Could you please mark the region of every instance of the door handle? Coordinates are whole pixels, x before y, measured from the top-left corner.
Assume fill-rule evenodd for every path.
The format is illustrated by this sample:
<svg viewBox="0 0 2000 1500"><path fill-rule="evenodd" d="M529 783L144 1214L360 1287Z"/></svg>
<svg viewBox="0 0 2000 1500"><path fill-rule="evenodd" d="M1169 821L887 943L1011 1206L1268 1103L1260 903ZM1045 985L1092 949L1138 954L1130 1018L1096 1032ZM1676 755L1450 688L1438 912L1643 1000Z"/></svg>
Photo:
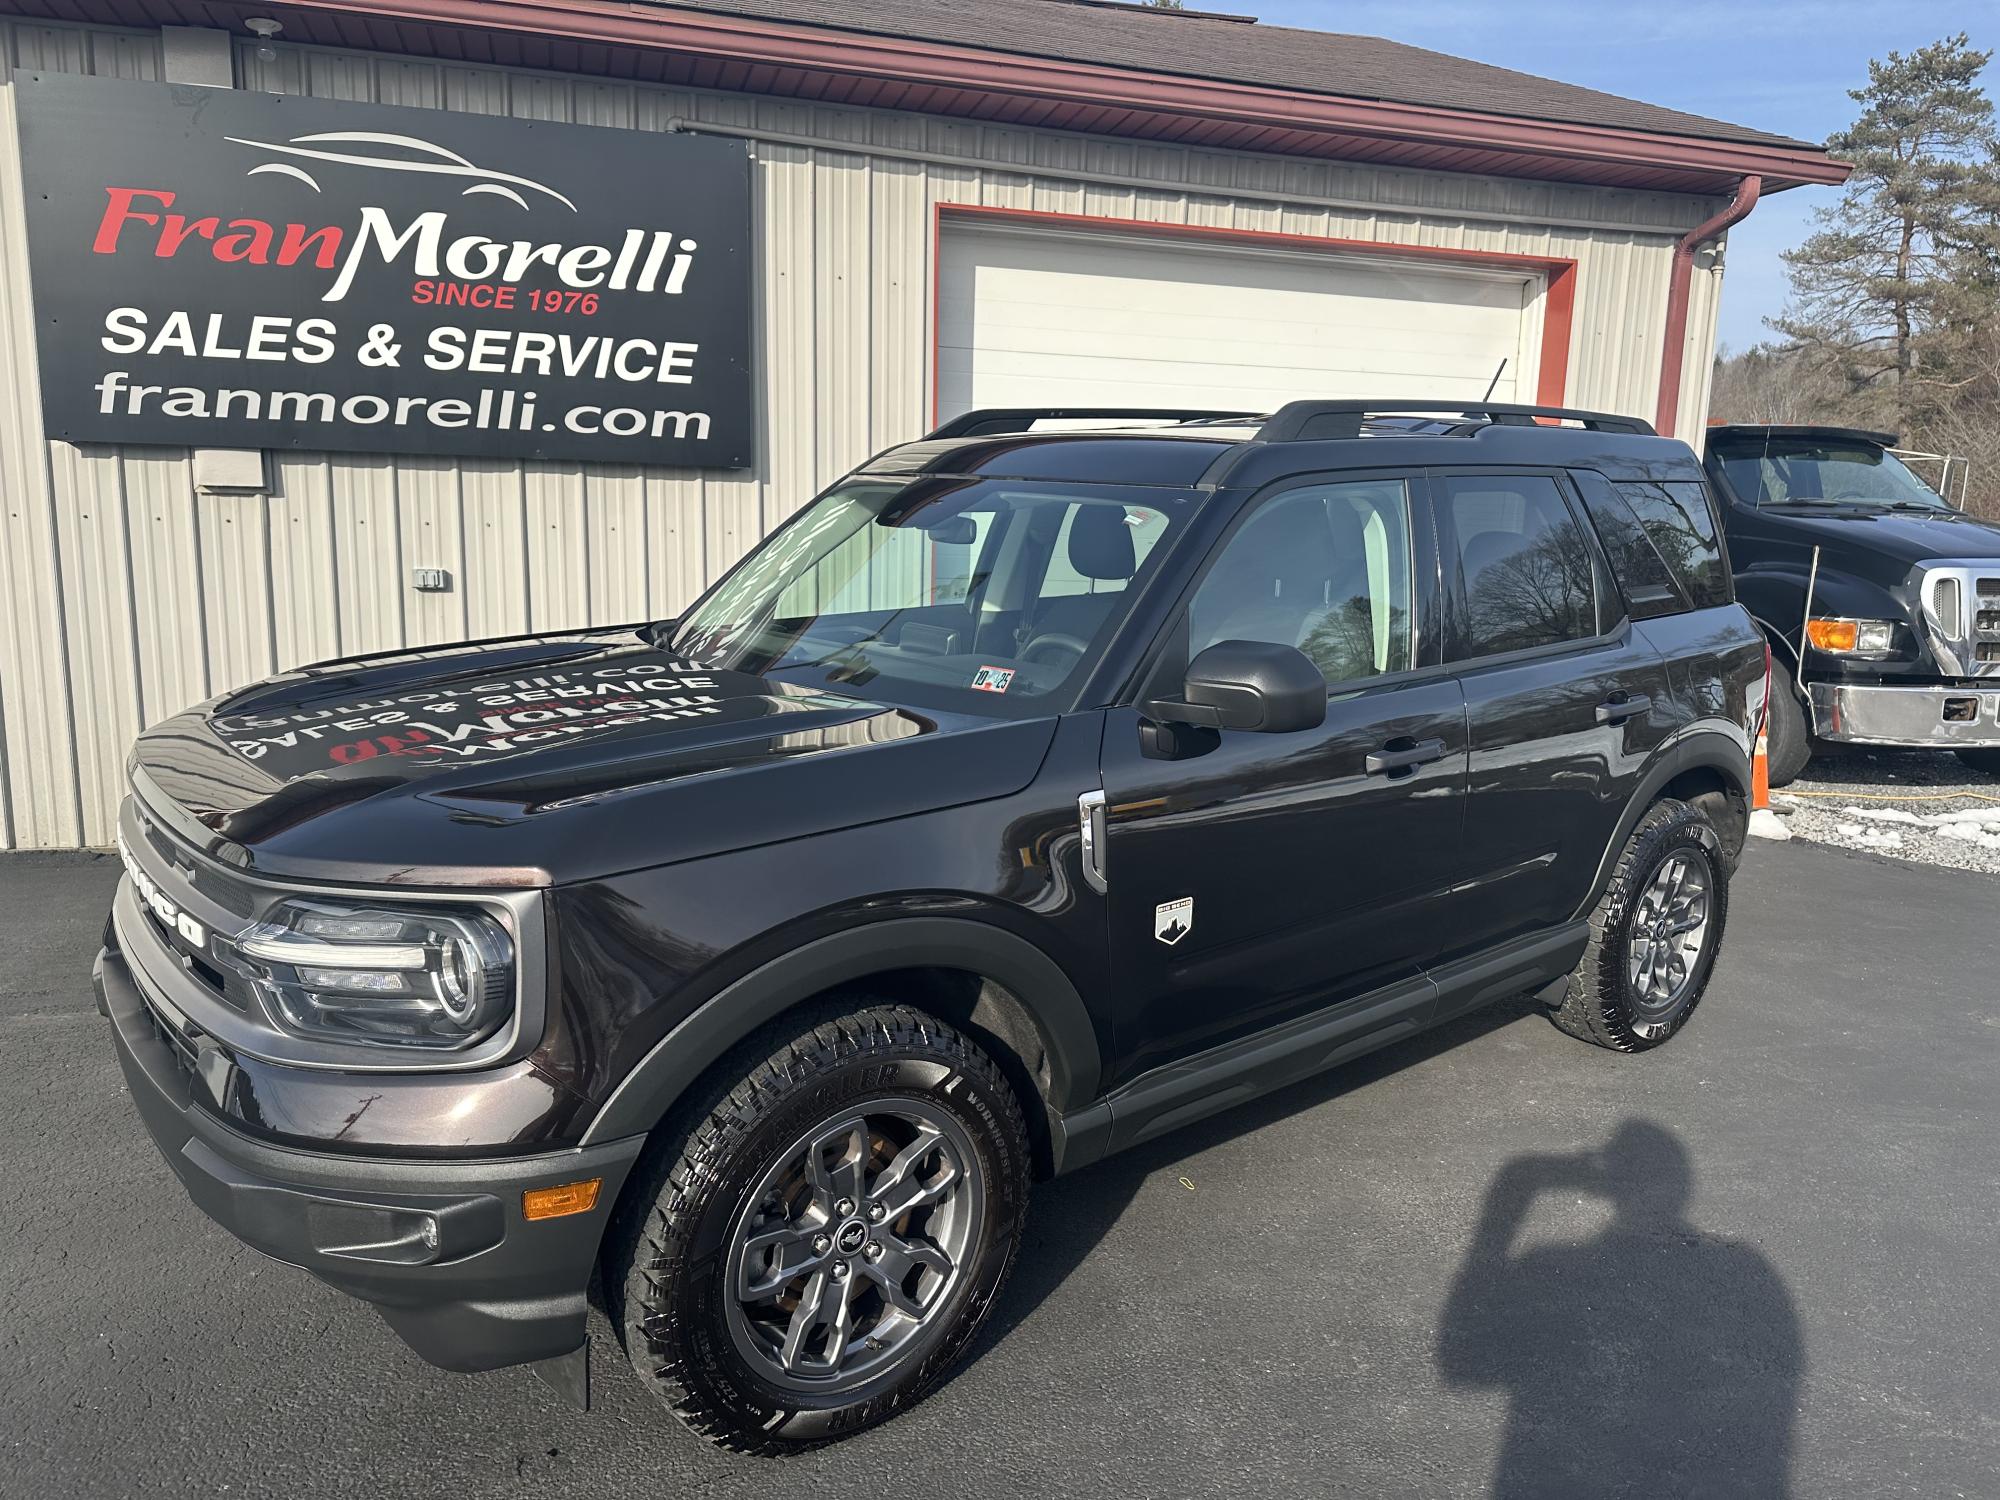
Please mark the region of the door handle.
<svg viewBox="0 0 2000 1500"><path fill-rule="evenodd" d="M1595 712L1596 721L1600 724L1617 724L1649 712L1652 703L1649 695L1620 693L1598 706Z"/></svg>
<svg viewBox="0 0 2000 1500"><path fill-rule="evenodd" d="M1411 741L1405 737L1388 741L1381 750L1369 753L1364 762L1365 773L1372 775L1382 774L1394 775L1443 758L1447 752L1443 739Z"/></svg>
<svg viewBox="0 0 2000 1500"><path fill-rule="evenodd" d="M1082 874L1085 881L1094 891L1104 895L1108 890L1105 843L1106 827L1106 794L1101 790L1092 790L1078 796L1078 810Z"/></svg>

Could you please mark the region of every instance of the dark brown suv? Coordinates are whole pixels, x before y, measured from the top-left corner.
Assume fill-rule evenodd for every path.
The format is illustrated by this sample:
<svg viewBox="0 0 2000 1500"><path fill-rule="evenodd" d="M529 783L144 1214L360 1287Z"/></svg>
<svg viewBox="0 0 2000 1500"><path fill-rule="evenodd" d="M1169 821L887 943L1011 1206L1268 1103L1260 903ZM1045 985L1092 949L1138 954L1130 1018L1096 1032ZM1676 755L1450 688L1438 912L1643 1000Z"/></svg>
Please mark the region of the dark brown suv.
<svg viewBox="0 0 2000 1500"><path fill-rule="evenodd" d="M324 663L225 696L163 723L136 742L120 840L126 867L96 978L137 1109L199 1205L248 1242L370 1302L427 1359L463 1371L531 1361L565 1391L587 1392L586 1297L597 1268L638 1377L717 1442L762 1452L839 1436L907 1406L959 1355L999 1295L1019 1242L1031 1184L1504 996L1537 992L1566 1032L1624 1052L1658 1047L1689 1020L1720 946L1769 674L1764 639L1734 599L1695 455L1629 419L1503 405L1299 402L1274 414L977 412L862 465L758 547L679 620Z"/></svg>

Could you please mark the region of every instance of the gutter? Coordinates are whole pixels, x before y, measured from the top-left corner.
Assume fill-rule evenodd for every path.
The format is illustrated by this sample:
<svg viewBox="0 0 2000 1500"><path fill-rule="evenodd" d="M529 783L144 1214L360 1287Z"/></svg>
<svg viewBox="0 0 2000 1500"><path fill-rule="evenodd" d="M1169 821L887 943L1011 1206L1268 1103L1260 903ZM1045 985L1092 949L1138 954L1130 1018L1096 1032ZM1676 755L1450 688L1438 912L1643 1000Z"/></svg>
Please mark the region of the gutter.
<svg viewBox="0 0 2000 1500"><path fill-rule="evenodd" d="M1681 225L1645 220L1628 220L1454 205L1448 208L1414 201L1368 200L1273 188L1201 185L1184 178L1096 170L1052 163L1043 158L1019 161L824 135L818 136L676 116L666 121L667 132L724 137L838 156L858 156L939 166L953 170L1107 186L1121 189L1199 197L1216 196L1239 202L1265 203L1395 219L1442 218L1457 222L1661 237L1679 237ZM1400 175L1437 179L1451 176L1433 169L1398 168ZM1197 145L1188 149L1219 154L1256 155L1229 148ZM1521 259L1559 259L1524 254ZM950 204L953 209L978 205ZM852 112L857 106L836 106Z"/></svg>
<svg viewBox="0 0 2000 1500"><path fill-rule="evenodd" d="M1673 436L1682 384L1694 254L1700 245L1721 235L1748 216L1759 200L1763 186L1761 175L1743 176L1728 206L1679 238L1672 256L1661 373L1655 427L1662 436Z"/></svg>

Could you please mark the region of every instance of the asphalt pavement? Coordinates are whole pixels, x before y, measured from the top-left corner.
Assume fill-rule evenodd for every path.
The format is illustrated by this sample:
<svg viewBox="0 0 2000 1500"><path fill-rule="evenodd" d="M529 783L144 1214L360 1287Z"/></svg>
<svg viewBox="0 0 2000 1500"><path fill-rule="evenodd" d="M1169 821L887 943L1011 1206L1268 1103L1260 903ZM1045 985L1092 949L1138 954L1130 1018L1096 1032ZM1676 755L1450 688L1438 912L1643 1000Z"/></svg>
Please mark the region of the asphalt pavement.
<svg viewBox="0 0 2000 1500"><path fill-rule="evenodd" d="M1627 1059L1565 1039L1526 1005L1506 1005L1040 1189L1018 1273L976 1354L920 1408L847 1444L788 1460L744 1460L706 1448L642 1395L601 1322L596 1330L597 1409L574 1413L524 1370L463 1378L424 1366L363 1306L243 1248L196 1213L140 1128L89 997L87 972L116 872L90 856L0 857L0 1280L0 1494L26 1496L753 1496L1608 1495L1991 1496L2000 1492L2000 994L1993 955L2000 880L1798 843L1754 846L1735 887L1727 944L1704 1008L1665 1051Z"/></svg>

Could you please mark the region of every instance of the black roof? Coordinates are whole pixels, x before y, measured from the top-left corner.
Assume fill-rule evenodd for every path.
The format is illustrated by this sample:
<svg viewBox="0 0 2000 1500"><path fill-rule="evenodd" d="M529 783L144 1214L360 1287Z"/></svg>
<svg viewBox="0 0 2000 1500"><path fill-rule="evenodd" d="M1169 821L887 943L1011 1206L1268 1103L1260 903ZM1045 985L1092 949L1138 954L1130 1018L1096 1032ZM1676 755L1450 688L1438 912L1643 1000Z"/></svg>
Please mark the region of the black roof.
<svg viewBox="0 0 2000 1500"><path fill-rule="evenodd" d="M1468 464L1589 466L1614 477L1684 477L1699 470L1694 453L1680 440L1657 437L1642 420L1563 412L1573 425L1540 425L1516 413L1556 414L1560 409L1494 405L1462 413L1467 403L1382 403L1382 415L1361 415L1370 402L1298 402L1268 417L1204 418L1148 428L1025 430L1030 412L1010 409L1014 430L994 431L981 419L1002 413L973 412L951 420L930 437L885 451L863 467L868 472L889 475L974 475L985 478L1183 488L1258 485L1291 474L1369 467L1461 466ZM1415 415L1409 406L1453 416Z"/></svg>

